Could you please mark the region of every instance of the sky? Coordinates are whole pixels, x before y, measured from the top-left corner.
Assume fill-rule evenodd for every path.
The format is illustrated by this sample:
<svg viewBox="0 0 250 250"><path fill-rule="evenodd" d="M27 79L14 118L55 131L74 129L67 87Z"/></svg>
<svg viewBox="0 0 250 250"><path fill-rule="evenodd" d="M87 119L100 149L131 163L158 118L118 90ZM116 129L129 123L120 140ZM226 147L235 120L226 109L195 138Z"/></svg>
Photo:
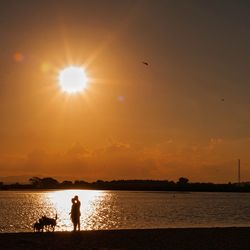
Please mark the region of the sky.
<svg viewBox="0 0 250 250"><path fill-rule="evenodd" d="M242 181L250 181L250 97L249 75L250 43L250 2L242 0L174 0L157 1L145 0L102 1L66 0L1 0L0 5L0 155L0 177L9 176L49 176L65 179L82 179L87 181L121 179L153 179L176 180L183 175L193 182L237 182L237 158L241 159ZM87 87L84 91L71 95L61 91L58 81L59 71L70 65L80 66L84 68L89 79ZM148 66L141 62L148 62Z"/></svg>

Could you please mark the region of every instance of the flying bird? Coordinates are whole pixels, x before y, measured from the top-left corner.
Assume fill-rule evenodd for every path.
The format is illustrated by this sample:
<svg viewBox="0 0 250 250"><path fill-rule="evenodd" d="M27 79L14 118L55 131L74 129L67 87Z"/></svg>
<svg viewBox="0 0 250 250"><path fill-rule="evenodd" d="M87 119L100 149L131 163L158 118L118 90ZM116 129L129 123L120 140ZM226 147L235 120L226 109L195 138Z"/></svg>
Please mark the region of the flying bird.
<svg viewBox="0 0 250 250"><path fill-rule="evenodd" d="M145 61L142 61L143 64L147 66L149 66L149 63Z"/></svg>
<svg viewBox="0 0 250 250"><path fill-rule="evenodd" d="M226 100L223 98L221 98L221 101L224 102Z"/></svg>

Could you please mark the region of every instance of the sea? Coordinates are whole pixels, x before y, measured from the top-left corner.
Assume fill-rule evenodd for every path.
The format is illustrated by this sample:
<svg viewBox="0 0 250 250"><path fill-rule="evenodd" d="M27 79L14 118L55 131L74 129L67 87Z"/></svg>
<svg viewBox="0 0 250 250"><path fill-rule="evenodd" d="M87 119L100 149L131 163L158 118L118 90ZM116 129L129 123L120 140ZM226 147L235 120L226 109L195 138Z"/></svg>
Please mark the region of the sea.
<svg viewBox="0 0 250 250"><path fill-rule="evenodd" d="M162 228L179 228L202 227L250 227L250 193L241 193L175 192L121 191L85 190L53 190L51 191L0 191L0 233L13 232L32 232L34 223L40 218L45 215L52 218L57 217L57 222L56 231L72 231L73 227L70 219L71 199L77 194L81 203L81 230L131 229Z"/></svg>

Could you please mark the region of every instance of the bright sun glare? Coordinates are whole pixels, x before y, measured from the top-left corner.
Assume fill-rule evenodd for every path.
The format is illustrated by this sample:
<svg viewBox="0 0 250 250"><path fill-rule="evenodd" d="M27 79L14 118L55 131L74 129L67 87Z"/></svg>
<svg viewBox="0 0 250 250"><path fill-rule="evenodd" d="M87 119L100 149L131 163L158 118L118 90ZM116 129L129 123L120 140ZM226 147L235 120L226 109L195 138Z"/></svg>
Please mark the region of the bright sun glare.
<svg viewBox="0 0 250 250"><path fill-rule="evenodd" d="M82 67L74 66L70 66L66 68L65 68L59 72L59 84L62 90L67 93L72 94L80 92L84 90L87 86L88 79L84 69Z"/></svg>

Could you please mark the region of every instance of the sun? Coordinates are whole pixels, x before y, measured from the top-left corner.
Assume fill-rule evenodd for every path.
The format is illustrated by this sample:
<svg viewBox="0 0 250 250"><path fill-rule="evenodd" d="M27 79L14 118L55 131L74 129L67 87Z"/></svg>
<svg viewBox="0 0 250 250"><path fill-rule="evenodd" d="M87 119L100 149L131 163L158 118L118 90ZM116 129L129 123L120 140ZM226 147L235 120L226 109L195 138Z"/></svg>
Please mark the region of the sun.
<svg viewBox="0 0 250 250"><path fill-rule="evenodd" d="M63 69L59 72L59 86L61 87L62 91L67 93L70 94L74 94L82 91L87 87L88 79L88 78L84 69L85 68L83 68L79 66L70 66Z"/></svg>

